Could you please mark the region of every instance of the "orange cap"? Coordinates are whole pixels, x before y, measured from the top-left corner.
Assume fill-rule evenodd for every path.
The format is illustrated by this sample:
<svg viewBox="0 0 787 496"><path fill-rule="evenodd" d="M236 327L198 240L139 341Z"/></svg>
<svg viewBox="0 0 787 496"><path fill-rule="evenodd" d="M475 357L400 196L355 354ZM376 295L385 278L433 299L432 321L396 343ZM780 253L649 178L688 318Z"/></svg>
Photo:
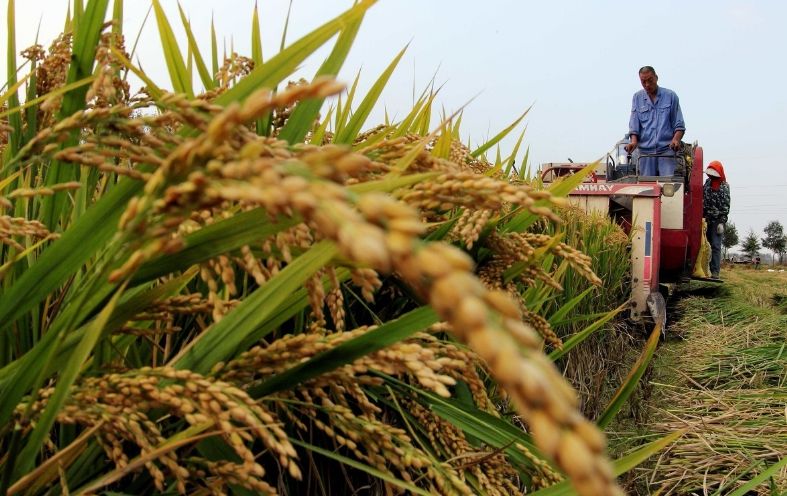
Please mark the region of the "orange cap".
<svg viewBox="0 0 787 496"><path fill-rule="evenodd" d="M709 163L705 172L711 176L719 177L726 182L726 178L723 166L720 161L714 160ZM714 172L708 172L712 170Z"/></svg>

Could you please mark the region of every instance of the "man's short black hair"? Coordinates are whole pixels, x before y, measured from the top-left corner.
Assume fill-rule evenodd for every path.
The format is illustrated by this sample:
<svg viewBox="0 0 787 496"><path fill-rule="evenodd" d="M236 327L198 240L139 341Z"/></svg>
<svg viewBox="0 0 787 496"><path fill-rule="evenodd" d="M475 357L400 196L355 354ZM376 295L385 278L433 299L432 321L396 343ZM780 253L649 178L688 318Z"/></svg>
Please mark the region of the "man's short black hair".
<svg viewBox="0 0 787 496"><path fill-rule="evenodd" d="M657 75L655 69L651 66L644 66L639 69L639 74L642 74L647 72L651 72L655 75Z"/></svg>

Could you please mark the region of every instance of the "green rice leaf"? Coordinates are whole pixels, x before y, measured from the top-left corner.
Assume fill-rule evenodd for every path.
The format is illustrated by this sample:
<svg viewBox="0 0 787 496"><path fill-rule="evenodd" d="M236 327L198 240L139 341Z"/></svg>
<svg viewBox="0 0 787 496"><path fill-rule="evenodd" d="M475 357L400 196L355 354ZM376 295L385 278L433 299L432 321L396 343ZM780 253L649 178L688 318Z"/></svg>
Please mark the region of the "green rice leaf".
<svg viewBox="0 0 787 496"><path fill-rule="evenodd" d="M3 93L0 97L0 106L4 105L8 101L12 101L16 96L17 100L15 107L19 107L17 91L28 79L31 75L31 72L19 80L11 84L9 89ZM11 114L10 110L0 114L0 115L5 116Z"/></svg>
<svg viewBox="0 0 787 496"><path fill-rule="evenodd" d="M462 121L463 116L463 112L460 112L458 116L457 117L455 125L453 126L452 133L453 136L455 140L461 141L460 132L460 128Z"/></svg>
<svg viewBox="0 0 787 496"><path fill-rule="evenodd" d="M274 224L270 222L268 215L264 209L253 209L216 222L185 237L184 242L184 248L176 253L161 256L142 265L133 278L134 283L150 281L173 272L179 271L222 254L238 249L246 245L251 245L268 237L298 224L301 220L297 218L283 218Z"/></svg>
<svg viewBox="0 0 787 496"><path fill-rule="evenodd" d="M511 423L477 408L473 405L454 398L444 398L421 388L416 387L384 374L377 374L382 376L396 388L408 394L415 394L420 402L437 415L463 431L468 435L495 449L501 449L509 459L525 471L531 471L534 465L532 461L515 445L520 444L548 465L552 465L534 444L532 438L525 432Z"/></svg>
<svg viewBox="0 0 787 496"><path fill-rule="evenodd" d="M82 217L65 231L62 236L46 249L38 258L35 264L28 268L9 290L0 299L0 332L9 332L13 324L18 318L47 297L59 285L78 270L85 261L103 248L116 230L119 218L131 196L140 185L134 181L126 180L114 188L102 198L101 202L88 209Z"/></svg>
<svg viewBox="0 0 787 496"><path fill-rule="evenodd" d="M281 38L280 41L280 45L279 49L280 51L284 50L288 30L290 21L292 8L293 0L290 0L289 3Z"/></svg>
<svg viewBox="0 0 787 496"><path fill-rule="evenodd" d="M493 176L502 170L502 164L503 160L501 154L500 146L498 144L496 147L496 155L495 159L494 166L487 171L485 175L489 176Z"/></svg>
<svg viewBox="0 0 787 496"><path fill-rule="evenodd" d="M672 444L685 434L686 430L679 430L644 445L633 452L617 460L613 464L613 468L617 477L632 470L649 458Z"/></svg>
<svg viewBox="0 0 787 496"><path fill-rule="evenodd" d="M15 37L15 0L9 0L7 7L7 84L9 89L4 96L8 103L8 108L14 108L19 106L19 102L17 90L22 81L17 84L16 48ZM9 147L9 152L11 156L15 155L21 140L22 130L21 117L15 114L9 117L9 124L11 128L8 139Z"/></svg>
<svg viewBox="0 0 787 496"><path fill-rule="evenodd" d="M350 363L356 359L377 351L405 339L439 321L437 314L429 307L421 307L385 324L358 337L343 343L275 376L261 384L250 389L249 393L252 397L259 398L296 385Z"/></svg>
<svg viewBox="0 0 787 496"><path fill-rule="evenodd" d="M657 323L654 327L642 353L624 381L618 389L605 410L600 417L597 422L600 428L605 428L617 414L636 388L640 379L644 373L648 366L657 346L661 332L661 324Z"/></svg>
<svg viewBox="0 0 787 496"><path fill-rule="evenodd" d="M20 175L20 171L18 171L9 175L9 176L4 179L0 180L0 192L2 192L7 186L15 181Z"/></svg>
<svg viewBox="0 0 787 496"><path fill-rule="evenodd" d="M729 494L729 496L744 496L756 491L756 488L767 480L775 475L783 469L787 464L787 457L782 457L779 461L775 463L755 477Z"/></svg>
<svg viewBox="0 0 787 496"><path fill-rule="evenodd" d="M292 319L309 305L307 288L301 287L286 298L282 303L278 304L276 308L260 325L255 331L244 339L238 347L239 350L246 350L252 347L262 337L275 330L280 328L284 323ZM349 270L342 268L337 271L337 280L342 283L350 279L350 274ZM322 281L324 289L327 291L331 289L331 281L324 277Z"/></svg>
<svg viewBox="0 0 787 496"><path fill-rule="evenodd" d="M426 172L422 173L401 176L391 175L383 179L356 184L349 186L348 189L357 194L361 194L371 192L390 192L413 185L432 178L439 176L440 172Z"/></svg>
<svg viewBox="0 0 787 496"><path fill-rule="evenodd" d="M152 3L158 26L162 49L174 91L178 93L184 93L190 98L194 97L192 83L189 77L184 58L179 47L173 31L159 0L152 0Z"/></svg>
<svg viewBox="0 0 787 496"><path fill-rule="evenodd" d="M335 108L331 106L322 122L313 133L310 140L310 144L320 145L322 144L325 136L326 131L331 119Z"/></svg>
<svg viewBox="0 0 787 496"><path fill-rule="evenodd" d="M60 476L61 471L75 462L84 452L88 444L101 426L100 422L93 426L84 430L79 437L41 464L36 467L33 471L27 474L9 488L9 494L19 494L24 490L28 494L38 494L40 490L44 488Z"/></svg>
<svg viewBox="0 0 787 496"><path fill-rule="evenodd" d="M323 241L316 244L306 252L297 258L263 286L252 293L221 320L213 325L193 340L172 360L172 364L179 369L186 369L205 374L209 372L213 364L231 358L236 352L240 344L274 313L277 307L338 253L337 247L329 241Z"/></svg>
<svg viewBox="0 0 787 496"><path fill-rule="evenodd" d="M202 83L206 91L212 90L215 86L215 83L210 73L209 73L203 57L200 51L195 38L189 21L179 2L178 3L179 14L187 36L189 51L196 67ZM191 72L189 71L188 81L191 82ZM191 63L192 58L188 59Z"/></svg>
<svg viewBox="0 0 787 496"><path fill-rule="evenodd" d="M524 118L529 113L530 109L529 107L526 111L511 124L487 142L471 152L471 156L478 157L497 144L511 132Z"/></svg>
<svg viewBox="0 0 787 496"><path fill-rule="evenodd" d="M257 2L255 1L252 19L252 31L251 35L252 53L252 59L255 68L263 64L263 52L260 31L260 27ZM268 135L270 132L270 128L272 120L272 115L269 111L266 115L256 120L256 130L259 135Z"/></svg>
<svg viewBox="0 0 787 496"><path fill-rule="evenodd" d="M416 126L414 123L422 113L425 107L431 107L437 92L434 89L436 74L435 73L418 98L414 98L415 103L408 114L399 124L396 131L393 136L400 137L412 132ZM457 123L461 122L461 110L458 114L459 116ZM415 95L415 87L412 94Z"/></svg>
<svg viewBox="0 0 787 496"><path fill-rule="evenodd" d="M517 141L509 158L506 162L504 173L504 177L509 177L511 171L515 164L516 157L524 137L527 130L527 128L525 128L520 135Z"/></svg>
<svg viewBox="0 0 787 496"><path fill-rule="evenodd" d="M641 464L646 460L659 452L674 442L683 435L686 431L677 431L662 438L647 444L639 448L635 451L613 462L613 469L615 476L620 476L632 470ZM533 492L532 496L567 496L577 494L571 485L569 481L564 481L549 487Z"/></svg>
<svg viewBox="0 0 787 496"><path fill-rule="evenodd" d="M69 68L66 84L77 82L92 76L96 50L99 42L108 6L109 0L89 0L75 33L72 54L72 61ZM67 117L84 107L87 88L78 87L65 95L58 115L62 118Z"/></svg>
<svg viewBox="0 0 787 496"><path fill-rule="evenodd" d="M528 146L526 150L525 155L519 169L519 179L524 180L530 177L529 164L529 159L530 147Z"/></svg>
<svg viewBox="0 0 787 496"><path fill-rule="evenodd" d="M34 106L44 101L44 100L62 95L72 90L92 83L95 78L93 75L82 80L56 88L45 95L27 101L23 104L12 107L9 106L9 109L4 112L0 113L0 118L20 113L21 111ZM4 168L8 167L7 163Z"/></svg>
<svg viewBox="0 0 787 496"><path fill-rule="evenodd" d="M352 103L354 100L360 78L361 71L359 70L350 88L349 92L347 92L347 99L343 106L341 95L339 95L337 106L336 119L334 126L334 134L339 133L345 128L350 118L352 107Z"/></svg>
<svg viewBox="0 0 787 496"><path fill-rule="evenodd" d="M565 197L585 179L596 167L598 163L593 163L569 176L564 177L549 186L548 190L554 197ZM528 210L522 210L511 219L503 228L503 232L522 232L532 225L539 217ZM534 203L537 207L548 207L550 203L545 200L540 200Z"/></svg>
<svg viewBox="0 0 787 496"><path fill-rule="evenodd" d="M731 488L737 485L746 478L749 474L756 473L762 468L762 464L756 463L751 463L733 477L727 480L724 484L717 487L711 496L727 496Z"/></svg>
<svg viewBox="0 0 787 496"><path fill-rule="evenodd" d="M38 363L45 362L40 358L46 355L52 342L50 338L58 335L62 322L81 322L110 295L116 286L109 284L98 291L79 309L71 310L59 315L47 334L31 351L0 370L0 398L4 404L16 404L32 383L24 380L26 370L30 370ZM126 291L121 299L107 324L109 328L117 327L125 323L134 315L158 300L176 295L196 274L198 269L194 268L181 275L151 288L146 285ZM46 361L47 369L44 375L48 377L55 372L64 368L64 362L73 348L81 341L85 330L84 326L67 335L58 350ZM9 384L16 386L24 386L20 389L5 388Z"/></svg>
<svg viewBox="0 0 787 496"><path fill-rule="evenodd" d="M580 184L582 183L587 176L591 174L598 164L598 162L594 162L582 169L553 183L548 189L553 196L560 197L565 197Z"/></svg>
<svg viewBox="0 0 787 496"><path fill-rule="evenodd" d="M405 118L398 124L396 132L394 133L394 137L400 137L410 132L413 123L420 113L422 108L432 99L432 95L428 96L423 96L416 102L411 110Z"/></svg>
<svg viewBox="0 0 787 496"><path fill-rule="evenodd" d="M14 255L13 257L8 259L4 264L0 265L0 277L4 274L16 263L23 260L27 257L33 253L40 247L46 243L47 239L43 239L29 246L23 251Z"/></svg>
<svg viewBox="0 0 787 496"><path fill-rule="evenodd" d="M273 88L291 73L309 56L344 27L363 15L367 9L374 4L377 0L361 0L354 6L332 20L324 24L286 48L271 58L264 64L254 70L229 90L216 99L216 103L225 106L234 101L242 101L260 87Z"/></svg>
<svg viewBox="0 0 787 496"><path fill-rule="evenodd" d="M257 1L255 2L252 19L252 34L251 38L252 50L252 59L255 65L255 67L263 64L263 50L260 31L260 26Z"/></svg>
<svg viewBox="0 0 787 496"><path fill-rule="evenodd" d="M38 342L34 347L21 358L3 368L0 372L2 376L0 383L0 425L7 425L12 416L14 409L25 395L33 388L38 378L37 374L28 373L32 370L36 370L39 364L49 362L53 353L51 349L55 344L58 333L48 332Z"/></svg>
<svg viewBox="0 0 787 496"><path fill-rule="evenodd" d="M219 69L218 53L217 44L217 38L214 24L213 15L211 17L211 57L212 65L212 77L214 80Z"/></svg>
<svg viewBox="0 0 787 496"><path fill-rule="evenodd" d="M451 128L451 124L450 120L443 120L445 121L440 131L440 135L435 144L432 153L435 157L446 159L450 156L452 137L450 130Z"/></svg>
<svg viewBox="0 0 787 496"><path fill-rule="evenodd" d="M429 128L431 121L432 108L435 99L439 91L432 91L429 98L421 108L419 113L416 117L409 131L419 135L424 135L429 133Z"/></svg>
<svg viewBox="0 0 787 496"><path fill-rule="evenodd" d="M372 476L406 490L410 493L425 496L429 496L429 493L406 481L399 479L385 472L379 470L375 468L339 454L319 447L297 439L290 438L291 443L306 449L314 453L321 455L339 462L343 465L345 465L367 473Z"/></svg>
<svg viewBox="0 0 787 496"><path fill-rule="evenodd" d="M48 399L47 405L37 422L24 447L17 458L16 472L17 477L28 472L35 466L36 455L42 446L54 422L57 415L68 397L71 387L76 380L83 366L90 356L114 310L118 300L123 293L125 287L120 287L95 320L87 328L78 346L74 349L58 379L54 392Z"/></svg>
<svg viewBox="0 0 787 496"><path fill-rule="evenodd" d="M191 46L189 44L187 52L187 71L189 80L193 82L194 66L194 58Z"/></svg>
<svg viewBox="0 0 787 496"><path fill-rule="evenodd" d="M352 146L352 150L356 152L360 152L365 149L380 143L389 137L394 130L393 126L383 125L382 127L368 135L364 136L364 140L356 140Z"/></svg>
<svg viewBox="0 0 787 496"><path fill-rule="evenodd" d="M71 4L72 3L68 2L68 6L66 16L65 22L64 23L63 32L72 32L73 30L73 23L71 13Z"/></svg>
<svg viewBox="0 0 787 496"><path fill-rule="evenodd" d="M292 144L302 141L313 125L323 104L324 99L310 99L298 103L280 133L279 138L287 141ZM360 17L342 30L331 53L325 60L316 73L315 78L322 76L337 76L351 48L364 17Z"/></svg>
<svg viewBox="0 0 787 496"><path fill-rule="evenodd" d="M381 94L392 74L408 47L406 45L397 55L378 78L350 119L346 126L334 136L334 143L339 143L350 144L357 136Z"/></svg>
<svg viewBox="0 0 787 496"><path fill-rule="evenodd" d="M79 11L79 19L75 26L76 31L74 37L71 62L69 68L66 81L67 86L92 76L95 57L108 7L109 0L89 0L85 9L81 12L81 2L75 2L75 22ZM40 220L51 230L55 229L57 220L66 213L65 204L68 194L64 192L59 192L54 195L45 197L41 201L41 209ZM85 106L85 99L87 92L87 86L79 85L64 94L58 117L62 119L68 117ZM55 161L51 164L45 180L46 187L76 179L76 171L72 165ZM77 143L76 132L72 134L61 147L68 147Z"/></svg>
<svg viewBox="0 0 787 496"><path fill-rule="evenodd" d="M548 319L549 324L553 326L558 322L565 318L576 306L580 302L595 288L591 286L575 297L565 303L554 313Z"/></svg>
<svg viewBox="0 0 787 496"><path fill-rule="evenodd" d="M602 327L620 312L628 308L628 301L617 308L603 314L600 318L584 329L572 335L569 339L565 340L561 349L554 350L549 354L549 358L554 361L561 358L574 348L580 344L596 331Z"/></svg>
<svg viewBox="0 0 787 496"><path fill-rule="evenodd" d="M79 27L78 25L81 21L84 15L84 6L82 0L74 0L74 15L73 19L75 27L78 29Z"/></svg>
<svg viewBox="0 0 787 496"><path fill-rule="evenodd" d="M147 90L151 97L158 99L164 95L164 91L159 88L142 70L131 63L120 51L113 47L110 49L114 55L122 65L132 72L144 82Z"/></svg>
<svg viewBox="0 0 787 496"><path fill-rule="evenodd" d="M113 22L112 29L112 33L116 35L122 35L123 29L123 19L124 5L123 0L114 0L113 7L113 11L112 18Z"/></svg>
<svg viewBox="0 0 787 496"><path fill-rule="evenodd" d="M410 147L406 154L404 155L393 165L392 170L401 173L405 171L426 148L433 138L434 134L425 137L410 145Z"/></svg>
<svg viewBox="0 0 787 496"><path fill-rule="evenodd" d="M140 39L145 26L153 9L151 4L148 8L142 23L141 23L136 35L135 39L130 52L129 53L129 59L133 59Z"/></svg>
<svg viewBox="0 0 787 496"><path fill-rule="evenodd" d="M108 324L109 327L117 327L125 323L135 315L159 300L171 297L179 293L198 273L198 267L193 267L179 276L168 279L164 282L151 287L147 285L128 290L115 309ZM91 306L89 301L86 306Z"/></svg>

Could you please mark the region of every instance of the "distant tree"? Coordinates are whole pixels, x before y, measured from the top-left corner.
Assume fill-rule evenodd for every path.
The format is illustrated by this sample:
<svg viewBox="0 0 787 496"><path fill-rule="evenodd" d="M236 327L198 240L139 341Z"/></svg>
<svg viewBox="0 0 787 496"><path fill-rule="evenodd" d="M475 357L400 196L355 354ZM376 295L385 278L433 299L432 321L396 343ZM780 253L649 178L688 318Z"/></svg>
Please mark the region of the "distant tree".
<svg viewBox="0 0 787 496"><path fill-rule="evenodd" d="M739 236L735 225L731 223L726 223L722 243L724 249L724 253L723 257L726 259L729 248L736 246L739 242Z"/></svg>
<svg viewBox="0 0 787 496"><path fill-rule="evenodd" d="M766 237L762 239L762 246L770 250L774 253L774 261L777 254L779 257L779 264L782 260L782 256L787 250L787 237L784 233L784 229L782 225L779 221L770 221L764 230Z"/></svg>
<svg viewBox="0 0 787 496"><path fill-rule="evenodd" d="M757 256L761 247L759 240L757 236L752 229L749 233L743 242L742 247L744 253L753 259L753 258Z"/></svg>
<svg viewBox="0 0 787 496"><path fill-rule="evenodd" d="M776 239L771 249L775 253L773 254L778 254L779 264L782 264L785 252L787 252L787 235L782 235L781 238Z"/></svg>

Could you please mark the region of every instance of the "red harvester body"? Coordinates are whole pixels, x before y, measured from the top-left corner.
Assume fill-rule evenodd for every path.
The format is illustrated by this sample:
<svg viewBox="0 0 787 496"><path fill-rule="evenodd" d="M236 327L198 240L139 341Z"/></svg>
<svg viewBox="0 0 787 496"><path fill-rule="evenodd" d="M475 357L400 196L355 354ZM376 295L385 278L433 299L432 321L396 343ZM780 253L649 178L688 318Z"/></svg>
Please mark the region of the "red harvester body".
<svg viewBox="0 0 787 496"><path fill-rule="evenodd" d="M621 140L616 146L617 155L608 154L605 162L598 162L589 177L569 194L570 202L589 212L598 212L608 215L632 236L631 319L639 320L648 315L663 320L665 316L664 300L659 288L667 284L688 280L691 276L702 243L703 183L703 149L696 144L684 144L676 159L677 167L673 176L638 176L637 171L637 155L630 159L622 149L626 142ZM576 172L590 163L543 163L541 171L542 180L547 183L557 180L562 176Z"/></svg>

